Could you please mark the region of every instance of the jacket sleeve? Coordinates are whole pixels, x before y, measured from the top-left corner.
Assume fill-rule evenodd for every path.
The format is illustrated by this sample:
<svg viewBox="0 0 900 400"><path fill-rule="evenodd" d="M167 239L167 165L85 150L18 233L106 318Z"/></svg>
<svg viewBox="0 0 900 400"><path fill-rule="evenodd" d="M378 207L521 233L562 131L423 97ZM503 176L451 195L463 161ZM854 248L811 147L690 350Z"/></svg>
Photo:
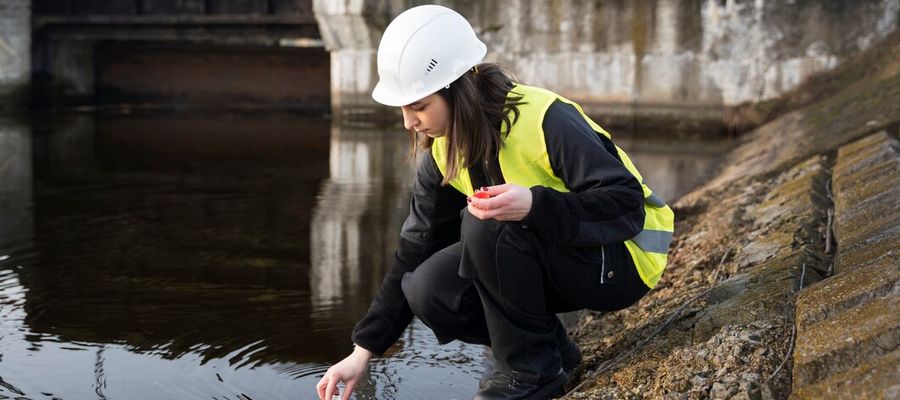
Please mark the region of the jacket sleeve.
<svg viewBox="0 0 900 400"><path fill-rule="evenodd" d="M645 215L643 193L641 185L622 163L613 143L605 136L593 130L574 106L557 101L550 106L545 116L543 126L548 154L553 171L565 184L569 192L562 193L548 187L538 186L530 188L533 198L531 211L521 222L563 247L590 247L623 242L635 236L642 229Z"/></svg>
<svg viewBox="0 0 900 400"><path fill-rule="evenodd" d="M410 212L401 229L399 245L392 263L366 315L357 323L351 336L354 343L378 355L382 355L401 335L411 321L413 315L401 288L401 281L405 273L412 270L437 251L459 241L460 210L466 206L465 196L450 186L441 186L442 176L431 154L426 152L419 155L419 162L410 203Z"/></svg>

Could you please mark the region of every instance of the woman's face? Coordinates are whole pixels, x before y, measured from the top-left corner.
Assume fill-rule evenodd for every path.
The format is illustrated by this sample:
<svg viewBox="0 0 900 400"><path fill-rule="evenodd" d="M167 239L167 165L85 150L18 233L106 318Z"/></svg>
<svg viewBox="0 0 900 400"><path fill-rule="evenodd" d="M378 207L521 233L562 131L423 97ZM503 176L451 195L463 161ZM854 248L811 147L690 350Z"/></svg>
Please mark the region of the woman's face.
<svg viewBox="0 0 900 400"><path fill-rule="evenodd" d="M444 98L438 94L435 93L415 102L401 107L404 122L404 126L407 130L411 129L433 138L441 137L447 134L450 125L449 118L450 113L448 104Z"/></svg>

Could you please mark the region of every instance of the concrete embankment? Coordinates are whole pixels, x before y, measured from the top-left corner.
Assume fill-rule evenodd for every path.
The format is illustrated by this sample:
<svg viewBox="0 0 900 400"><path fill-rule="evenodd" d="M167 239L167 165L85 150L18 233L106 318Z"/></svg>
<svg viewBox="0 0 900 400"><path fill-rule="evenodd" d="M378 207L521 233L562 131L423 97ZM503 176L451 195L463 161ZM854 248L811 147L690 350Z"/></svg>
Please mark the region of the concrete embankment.
<svg viewBox="0 0 900 400"><path fill-rule="evenodd" d="M896 139L883 131L839 148L833 176L835 228L838 252L834 265L834 276L801 292L797 300L797 338L794 354L793 397L800 399L843 398L900 398L900 265L897 258L900 248L900 145Z"/></svg>
<svg viewBox="0 0 900 400"><path fill-rule="evenodd" d="M585 313L572 332L585 350L585 360L576 371L575 387L567 398L765 399L772 398L897 398L900 394L900 263L897 256L900 240L900 150L897 138L900 107L900 35L894 34L878 47L829 74L827 96L793 103L795 108L750 133L725 158L724 168L711 181L676 202L676 237L670 252L670 264L658 287L633 308L614 313ZM802 90L820 94L824 91L808 87L791 95L796 99L806 98Z"/></svg>

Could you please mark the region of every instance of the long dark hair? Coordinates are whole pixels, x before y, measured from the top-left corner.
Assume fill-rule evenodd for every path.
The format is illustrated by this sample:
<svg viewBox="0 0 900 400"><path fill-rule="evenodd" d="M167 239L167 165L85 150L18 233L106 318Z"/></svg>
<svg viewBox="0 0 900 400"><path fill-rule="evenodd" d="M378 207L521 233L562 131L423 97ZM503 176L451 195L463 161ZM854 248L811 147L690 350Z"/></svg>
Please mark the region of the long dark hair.
<svg viewBox="0 0 900 400"><path fill-rule="evenodd" d="M477 65L448 86L437 92L448 104L450 111L450 126L447 135L448 143L446 172L441 184L445 185L455 178L460 168L470 168L477 162L487 163L497 157L502 144L501 135L508 135L512 124L516 122L520 113L517 105L523 104L521 95L510 92L517 80L512 73L494 63L482 63ZM417 135L414 131L410 131L411 152L415 152L416 148L430 149L434 140L426 135ZM512 122L509 113L513 113Z"/></svg>

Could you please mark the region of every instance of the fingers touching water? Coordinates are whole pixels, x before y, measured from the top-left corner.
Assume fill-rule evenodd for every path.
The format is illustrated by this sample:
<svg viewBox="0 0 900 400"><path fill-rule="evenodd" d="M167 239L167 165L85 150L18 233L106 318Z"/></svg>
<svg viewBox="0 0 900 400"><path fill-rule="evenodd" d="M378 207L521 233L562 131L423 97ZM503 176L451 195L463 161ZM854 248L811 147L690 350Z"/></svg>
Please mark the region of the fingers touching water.
<svg viewBox="0 0 900 400"><path fill-rule="evenodd" d="M331 367L327 371L317 384L316 389L320 400L332 400L333 396L338 393L338 383L344 383L344 389L341 398L343 400L349 400L361 377L365 374L369 361L372 357L372 353L361 347L357 346L353 352L341 361Z"/></svg>

